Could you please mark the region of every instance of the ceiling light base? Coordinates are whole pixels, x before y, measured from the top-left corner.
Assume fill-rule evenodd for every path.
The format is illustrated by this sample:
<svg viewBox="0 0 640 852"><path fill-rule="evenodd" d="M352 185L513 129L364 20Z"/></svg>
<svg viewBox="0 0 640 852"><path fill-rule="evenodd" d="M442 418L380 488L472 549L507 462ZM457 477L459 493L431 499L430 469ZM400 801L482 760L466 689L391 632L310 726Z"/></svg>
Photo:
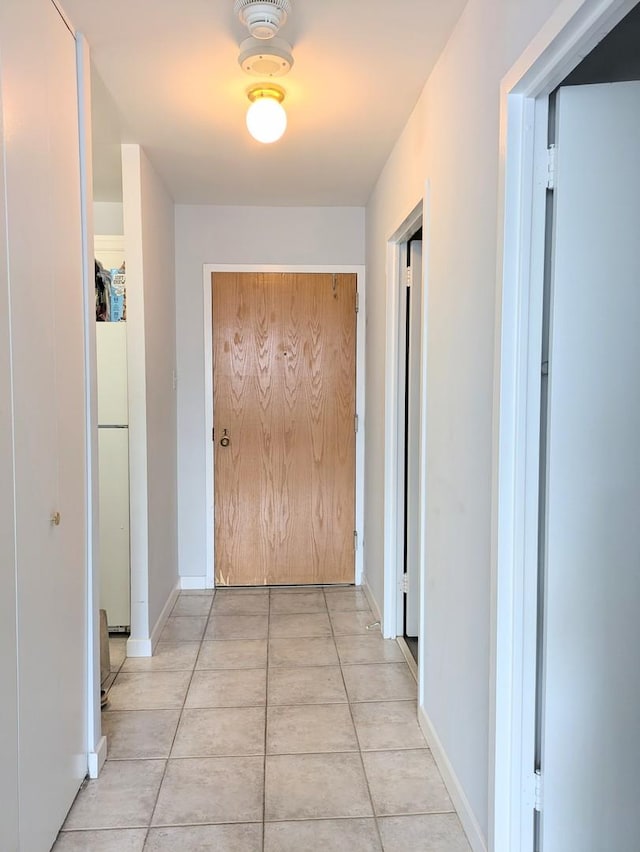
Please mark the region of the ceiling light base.
<svg viewBox="0 0 640 852"><path fill-rule="evenodd" d="M266 77L280 77L285 75L290 71L294 61L291 50L291 46L284 40L280 38L272 38L267 42L251 37L240 43L240 51L238 62L245 72L253 76Z"/></svg>

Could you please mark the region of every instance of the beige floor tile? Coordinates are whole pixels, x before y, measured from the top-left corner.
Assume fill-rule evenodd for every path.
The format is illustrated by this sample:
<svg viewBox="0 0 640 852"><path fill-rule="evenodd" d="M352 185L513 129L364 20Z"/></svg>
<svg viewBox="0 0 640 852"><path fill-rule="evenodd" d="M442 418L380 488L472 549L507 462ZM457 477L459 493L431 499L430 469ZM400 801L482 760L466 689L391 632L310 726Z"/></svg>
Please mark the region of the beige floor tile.
<svg viewBox="0 0 640 852"><path fill-rule="evenodd" d="M260 822L263 817L263 757L229 757L222 758L174 759L168 760L167 771L161 787L152 822L153 826Z"/></svg>
<svg viewBox="0 0 640 852"><path fill-rule="evenodd" d="M246 670L233 671L195 671L187 696L186 707L192 709L199 709L221 707L261 706L266 704L266 669L254 670Z"/></svg>
<svg viewBox="0 0 640 852"><path fill-rule="evenodd" d="M210 619L204 639L211 640L261 639L266 639L268 631L268 615L239 615L231 616L214 614Z"/></svg>
<svg viewBox="0 0 640 852"><path fill-rule="evenodd" d="M385 852L452 852L472 852L457 815L453 814L431 814L418 816L387 817L379 819L379 826L384 845Z"/></svg>
<svg viewBox="0 0 640 852"><path fill-rule="evenodd" d="M180 710L144 710L138 711L102 712L102 733L107 736L108 746L108 756L109 760L122 759L138 759L165 758L169 755L180 717Z"/></svg>
<svg viewBox="0 0 640 852"><path fill-rule="evenodd" d="M416 750L372 752L363 752L363 759L376 814L380 816L425 813L440 813L453 811L452 804L430 751L426 749Z"/></svg>
<svg viewBox="0 0 640 852"><path fill-rule="evenodd" d="M207 621L207 618L203 616L198 617L194 616L172 616L167 619L167 622L160 636L160 642L189 642L198 641L202 639Z"/></svg>
<svg viewBox="0 0 640 852"><path fill-rule="evenodd" d="M252 707L240 708L227 708L184 710L182 716L171 754L172 758L179 757L203 757L261 755L265 750L265 707Z"/></svg>
<svg viewBox="0 0 640 852"><path fill-rule="evenodd" d="M146 829L130 829L128 830L75 831L69 832L61 832L51 852L142 852L146 834Z"/></svg>
<svg viewBox="0 0 640 852"><path fill-rule="evenodd" d="M127 658L122 667L123 672L185 671L193 670L200 646L200 642L158 642L152 657L135 657Z"/></svg>
<svg viewBox="0 0 640 852"><path fill-rule="evenodd" d="M368 635L372 635L381 636L380 625L373 627L375 623L375 619L369 610L353 611L338 611L332 610L330 614L333 630L335 636ZM367 628L372 626L370 630Z"/></svg>
<svg viewBox="0 0 640 852"><path fill-rule="evenodd" d="M110 663L111 671L118 671L126 659L126 651L127 637L123 636L110 636L109 639Z"/></svg>
<svg viewBox="0 0 640 852"><path fill-rule="evenodd" d="M165 760L137 760L133 761L107 761L98 779L89 781L78 795L64 825L64 829L86 829L146 827L149 823L165 766Z"/></svg>
<svg viewBox="0 0 640 852"><path fill-rule="evenodd" d="M270 619L269 634L270 638L285 638L331 636L331 627L328 614L324 613L290 614L272 614Z"/></svg>
<svg viewBox="0 0 640 852"><path fill-rule="evenodd" d="M358 703L352 705L352 711L357 733L362 750L388 750L426 748L426 742L417 720L416 702L411 701Z"/></svg>
<svg viewBox="0 0 640 852"><path fill-rule="evenodd" d="M262 835L263 831L261 822L251 824L225 825L209 825L151 829L143 852L175 852L179 850L186 852L262 852Z"/></svg>
<svg viewBox="0 0 640 852"><path fill-rule="evenodd" d="M373 812L359 754L309 754L305 755L267 756L266 763L265 818L270 821L371 816Z"/></svg>
<svg viewBox="0 0 640 852"><path fill-rule="evenodd" d="M109 692L109 711L124 710L178 709L182 707L191 676L191 672L162 672L124 673L120 672Z"/></svg>
<svg viewBox="0 0 640 852"><path fill-rule="evenodd" d="M172 617L181 616L185 616L208 617L211 608L213 597L206 595L180 595L177 600L171 613Z"/></svg>
<svg viewBox="0 0 640 852"><path fill-rule="evenodd" d="M331 705L309 705L270 707L267 712L267 754L285 754L358 751L358 745L349 707L345 704L333 704Z"/></svg>
<svg viewBox="0 0 640 852"><path fill-rule="evenodd" d="M404 662L404 657L397 641L384 639L379 635L374 635L339 637L335 640L341 664L377 663L388 662Z"/></svg>
<svg viewBox="0 0 640 852"><path fill-rule="evenodd" d="M382 852L374 819L341 819L339 820L320 820L276 823L266 823L265 828L265 841L264 852L311 852L311 850L327 850L327 852Z"/></svg>
<svg viewBox="0 0 640 852"><path fill-rule="evenodd" d="M406 663L387 663L381 664L343 666L343 673L350 702L414 699L417 695L416 683Z"/></svg>
<svg viewBox="0 0 640 852"><path fill-rule="evenodd" d="M297 639L287 638L269 639L269 666L278 667L323 666L334 666L339 664L335 643L332 637L318 637L314 638L301 638Z"/></svg>
<svg viewBox="0 0 640 852"><path fill-rule="evenodd" d="M326 596L327 606L330 612L349 611L361 611L370 612L370 608L365 593L359 590L351 589L347 590L326 591Z"/></svg>
<svg viewBox="0 0 640 852"><path fill-rule="evenodd" d="M267 639L260 640L203 641L196 665L197 670L249 669L267 667Z"/></svg>
<svg viewBox="0 0 640 852"><path fill-rule="evenodd" d="M271 600L271 614L279 614L314 613L318 612L322 613L326 613L327 609L323 592L318 590L298 593L294 595L290 594L273 594Z"/></svg>
<svg viewBox="0 0 640 852"><path fill-rule="evenodd" d="M224 595L216 596L212 610L213 615L266 615L269 611L269 595L261 594L228 594Z"/></svg>
<svg viewBox="0 0 640 852"><path fill-rule="evenodd" d="M268 693L267 704L272 705L293 705L316 704L347 703L347 698L340 667L336 666L325 667L271 668L268 680Z"/></svg>

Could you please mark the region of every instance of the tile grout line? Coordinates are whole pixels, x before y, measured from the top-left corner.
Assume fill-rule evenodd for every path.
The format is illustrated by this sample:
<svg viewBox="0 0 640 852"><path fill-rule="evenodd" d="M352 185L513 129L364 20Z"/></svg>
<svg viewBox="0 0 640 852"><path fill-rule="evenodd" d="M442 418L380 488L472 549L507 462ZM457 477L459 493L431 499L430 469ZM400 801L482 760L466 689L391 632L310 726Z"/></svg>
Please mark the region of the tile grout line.
<svg viewBox="0 0 640 852"><path fill-rule="evenodd" d="M143 851L147 844L148 838L153 824L153 820L157 807L162 787L168 770L172 752L180 726L185 708L187 699L196 669L197 661L199 657L209 621L212 616L215 591L211 599L211 603L200 641L198 650L187 686L175 731L168 751L168 755L165 761L165 765L150 816L143 845Z"/></svg>
<svg viewBox="0 0 640 852"><path fill-rule="evenodd" d="M358 753L367 790L370 802L372 814L381 852L384 852L380 828L377 817L369 780L367 775L363 757L361 744L357 728L353 714L352 704L344 675L342 660L339 653L332 618L329 616L330 625L338 659L338 662L347 700L347 704L358 748ZM329 609L325 591L325 600L328 611Z"/></svg>

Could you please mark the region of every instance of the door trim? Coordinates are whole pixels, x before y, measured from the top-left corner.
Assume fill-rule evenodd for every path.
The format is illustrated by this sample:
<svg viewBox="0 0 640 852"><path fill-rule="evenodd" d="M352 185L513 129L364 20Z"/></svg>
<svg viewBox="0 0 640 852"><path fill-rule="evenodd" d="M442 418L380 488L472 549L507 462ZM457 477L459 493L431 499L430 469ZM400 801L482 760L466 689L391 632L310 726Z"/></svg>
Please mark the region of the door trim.
<svg viewBox="0 0 640 852"><path fill-rule="evenodd" d="M540 433L540 380L547 146L548 96L595 45L635 6L638 0L564 0L502 81L500 97L500 154L493 418L494 422L492 475L491 608L491 660L490 793L489 848L501 852L525 852L533 848L534 760L538 517L538 476Z"/></svg>
<svg viewBox="0 0 640 852"><path fill-rule="evenodd" d="M361 585L364 572L364 456L365 416L365 370L366 290L364 265L270 265L248 264L203 264L204 376L204 390L206 425L206 514L207 522L205 532L206 552L205 588L215 588L214 568L215 562L214 517L214 466L212 434L213 426L213 379L212 347L213 341L212 316L211 277L213 272L286 273L355 273L357 277L357 291L359 295L359 310L356 316L356 410L358 417L358 431L356 437L356 463L355 480L356 502L355 513L358 541L355 553L355 584Z"/></svg>
<svg viewBox="0 0 640 852"><path fill-rule="evenodd" d="M385 397L384 538L384 579L383 636L393 639L400 635L399 628L403 621L403 603L400 588L404 563L403 547L404 471L404 388L401 348L405 332L401 330L403 311L400 298L403 270L406 265L406 242L415 232L422 221L423 228L422 312L420 441L421 457L425 460L426 388L426 343L428 244L428 183L423 197L387 242L386 351ZM425 465L421 463L421 473L419 485L420 501L420 529L424 530L425 517L426 477ZM425 589L424 535L420 535L420 588ZM420 600L419 657L423 659L424 615L424 601Z"/></svg>

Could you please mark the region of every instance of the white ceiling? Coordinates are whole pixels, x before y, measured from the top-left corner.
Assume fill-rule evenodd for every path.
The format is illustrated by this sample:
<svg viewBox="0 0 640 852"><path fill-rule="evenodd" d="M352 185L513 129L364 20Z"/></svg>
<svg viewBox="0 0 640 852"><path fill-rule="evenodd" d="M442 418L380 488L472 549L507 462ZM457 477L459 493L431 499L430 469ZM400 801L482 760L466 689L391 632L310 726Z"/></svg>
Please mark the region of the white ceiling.
<svg viewBox="0 0 640 852"><path fill-rule="evenodd" d="M289 128L281 141L267 147L251 140L245 128L246 90L257 79L247 76L237 64L239 42L249 34L233 14L232 0L63 0L65 9L77 29L87 37L100 80L94 87L95 184L97 200L117 200L120 196L117 151L118 140L141 143L177 202L249 205L333 205L360 206L366 203L376 180L466 0L292 0L293 13L278 35L292 43L295 62L292 72L278 81L285 89Z"/></svg>

